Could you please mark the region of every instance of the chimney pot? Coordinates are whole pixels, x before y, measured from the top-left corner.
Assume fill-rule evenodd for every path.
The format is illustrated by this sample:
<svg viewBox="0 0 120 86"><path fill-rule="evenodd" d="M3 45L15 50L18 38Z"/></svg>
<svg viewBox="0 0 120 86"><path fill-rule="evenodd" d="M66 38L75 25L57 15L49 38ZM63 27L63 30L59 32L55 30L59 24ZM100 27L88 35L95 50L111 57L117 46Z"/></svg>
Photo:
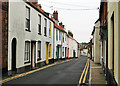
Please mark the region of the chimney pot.
<svg viewBox="0 0 120 86"><path fill-rule="evenodd" d="M58 15L57 11L54 11L53 14L53 18L56 20L58 20Z"/></svg>
<svg viewBox="0 0 120 86"><path fill-rule="evenodd" d="M38 4L38 7L42 8L41 4Z"/></svg>
<svg viewBox="0 0 120 86"><path fill-rule="evenodd" d="M64 25L61 26L64 28Z"/></svg>

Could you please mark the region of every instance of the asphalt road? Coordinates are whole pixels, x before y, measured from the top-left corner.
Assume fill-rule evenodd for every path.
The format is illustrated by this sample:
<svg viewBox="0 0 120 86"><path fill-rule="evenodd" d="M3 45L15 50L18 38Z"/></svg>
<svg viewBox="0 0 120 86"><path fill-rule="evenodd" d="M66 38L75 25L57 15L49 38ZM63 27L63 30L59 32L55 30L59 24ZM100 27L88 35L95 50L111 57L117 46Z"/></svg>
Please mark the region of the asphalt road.
<svg viewBox="0 0 120 86"><path fill-rule="evenodd" d="M80 58L74 59L68 62L63 63L55 65L51 67L46 68L42 70L35 72L19 78L15 79L14 79L3 84L3 85L8 84L78 84L79 82L80 77L85 66L87 59L86 57L82 57Z"/></svg>

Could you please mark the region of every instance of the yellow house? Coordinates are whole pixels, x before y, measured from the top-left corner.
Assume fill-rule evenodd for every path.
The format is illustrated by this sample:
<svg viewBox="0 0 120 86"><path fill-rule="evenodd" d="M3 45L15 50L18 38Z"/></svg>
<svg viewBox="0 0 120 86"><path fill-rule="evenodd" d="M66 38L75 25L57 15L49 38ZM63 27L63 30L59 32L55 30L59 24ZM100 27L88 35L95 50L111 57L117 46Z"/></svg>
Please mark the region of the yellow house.
<svg viewBox="0 0 120 86"><path fill-rule="evenodd" d="M114 77L112 80L113 83L118 83L116 84L120 85L120 1L116 0L113 1L115 2L109 2L108 0L108 8L107 6L108 10L107 9L108 13L108 69L109 69L108 71L111 77Z"/></svg>

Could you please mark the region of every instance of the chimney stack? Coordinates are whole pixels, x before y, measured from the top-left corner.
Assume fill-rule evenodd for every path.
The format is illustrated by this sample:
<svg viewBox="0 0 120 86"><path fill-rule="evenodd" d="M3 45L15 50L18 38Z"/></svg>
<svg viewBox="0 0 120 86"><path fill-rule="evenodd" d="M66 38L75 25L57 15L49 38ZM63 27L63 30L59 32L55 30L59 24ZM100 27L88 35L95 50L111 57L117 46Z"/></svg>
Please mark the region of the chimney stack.
<svg viewBox="0 0 120 86"><path fill-rule="evenodd" d="M64 26L62 22L58 24L63 28L64 28L65 24Z"/></svg>
<svg viewBox="0 0 120 86"><path fill-rule="evenodd" d="M64 25L61 26L64 28Z"/></svg>
<svg viewBox="0 0 120 86"><path fill-rule="evenodd" d="M59 12L55 11L53 13L53 18L56 20L58 20L58 13Z"/></svg>
<svg viewBox="0 0 120 86"><path fill-rule="evenodd" d="M38 7L42 8L41 4L38 4Z"/></svg>
<svg viewBox="0 0 120 86"><path fill-rule="evenodd" d="M61 26L62 26L62 22L58 24L60 25Z"/></svg>

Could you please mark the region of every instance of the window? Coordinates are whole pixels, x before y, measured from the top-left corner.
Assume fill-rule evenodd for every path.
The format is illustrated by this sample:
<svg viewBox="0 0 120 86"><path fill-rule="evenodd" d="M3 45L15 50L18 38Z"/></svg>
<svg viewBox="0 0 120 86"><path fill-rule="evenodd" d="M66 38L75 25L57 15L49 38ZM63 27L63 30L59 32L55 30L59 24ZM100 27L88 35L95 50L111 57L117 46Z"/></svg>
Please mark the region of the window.
<svg viewBox="0 0 120 86"><path fill-rule="evenodd" d="M30 31L30 8L26 6L26 31Z"/></svg>
<svg viewBox="0 0 120 86"><path fill-rule="evenodd" d="M44 32L44 36L47 36L47 20L45 19L44 18L45 22Z"/></svg>
<svg viewBox="0 0 120 86"><path fill-rule="evenodd" d="M51 43L49 46L49 58L51 58Z"/></svg>
<svg viewBox="0 0 120 86"><path fill-rule="evenodd" d="M59 30L59 40L61 40L61 32Z"/></svg>
<svg viewBox="0 0 120 86"><path fill-rule="evenodd" d="M66 40L66 33L65 35L65 42Z"/></svg>
<svg viewBox="0 0 120 86"><path fill-rule="evenodd" d="M38 15L39 19L38 28L38 34L42 35L41 34L41 17L42 16Z"/></svg>
<svg viewBox="0 0 120 86"><path fill-rule="evenodd" d="M30 62L30 43L31 42L27 41L25 43L25 54L24 61L25 63Z"/></svg>
<svg viewBox="0 0 120 86"><path fill-rule="evenodd" d="M63 43L64 41L64 32L63 34Z"/></svg>
<svg viewBox="0 0 120 86"><path fill-rule="evenodd" d="M38 46L37 50L38 48L38 53L37 60L41 60L41 41L38 41Z"/></svg>
<svg viewBox="0 0 120 86"><path fill-rule="evenodd" d="M49 30L49 37L51 37L51 22L48 23L50 24L49 27L50 25Z"/></svg>
<svg viewBox="0 0 120 86"><path fill-rule="evenodd" d="M58 40L58 30L56 30L56 40Z"/></svg>

